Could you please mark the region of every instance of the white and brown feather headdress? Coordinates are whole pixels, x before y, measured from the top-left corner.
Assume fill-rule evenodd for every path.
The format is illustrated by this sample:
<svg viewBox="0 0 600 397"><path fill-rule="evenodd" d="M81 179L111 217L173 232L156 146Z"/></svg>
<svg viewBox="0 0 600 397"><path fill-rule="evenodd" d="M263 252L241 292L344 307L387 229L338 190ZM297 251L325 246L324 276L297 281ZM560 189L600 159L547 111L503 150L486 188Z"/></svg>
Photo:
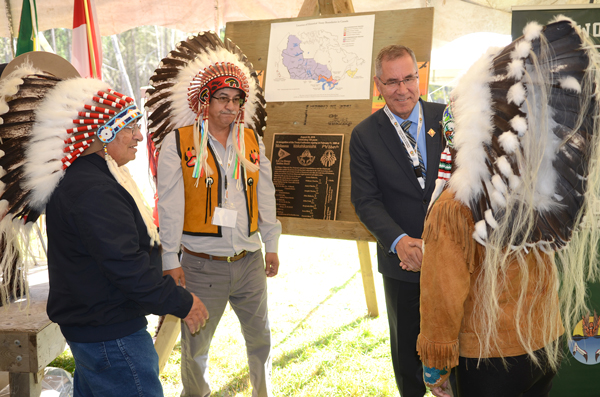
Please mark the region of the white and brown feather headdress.
<svg viewBox="0 0 600 397"><path fill-rule="evenodd" d="M559 15L545 27L533 22L524 27L523 36L504 48L491 49L471 67L451 94L454 134L453 138L452 173L446 186L462 204L470 208L476 227L471 237L485 248L483 258L477 263L483 269L472 288L478 291L473 320L480 346L480 358L500 350L497 323L506 315L504 308L506 285L520 283L514 320L517 341L536 364L541 361L533 352L543 346L549 365L557 369L561 344L553 343L556 336L562 333L562 324L555 320L560 317L569 332L587 311L586 284L600 279L600 168L597 160L600 156L600 56L589 38L571 19ZM467 222L451 214L452 219L467 228ZM533 311L537 306L542 312Z"/></svg>
<svg viewBox="0 0 600 397"><path fill-rule="evenodd" d="M215 81L223 80L228 76L234 77L231 87L241 90L245 99L235 122L239 129L234 128L234 145L239 158L245 168L254 170L255 165L243 158L243 128L247 127L262 135L266 125L266 103L254 68L242 51L228 39L223 42L214 31L200 33L178 43L176 49L170 52L160 63L150 80L152 88L147 91L147 101L145 107L149 114L149 131L158 153L166 135L175 129L191 125L195 125L195 149L198 157L202 163L202 153L206 152L207 111L211 96L215 91L226 86L222 84L214 85ZM200 166L210 174L205 163Z"/></svg>
<svg viewBox="0 0 600 397"><path fill-rule="evenodd" d="M562 17L544 27L532 22L525 28L523 36L504 48L490 50L468 71L452 94L455 132L454 145L457 152L454 161L455 168L448 186L455 194L456 198L471 208L476 225L475 240L485 245L488 237L504 219L512 223L506 244L515 249L537 245L542 248L557 249L564 247L570 239L584 201L584 197L596 130L595 118L598 114L598 105L595 64L598 56L596 51L586 46L585 36L571 19ZM528 208L532 210L530 219L522 219Z"/></svg>

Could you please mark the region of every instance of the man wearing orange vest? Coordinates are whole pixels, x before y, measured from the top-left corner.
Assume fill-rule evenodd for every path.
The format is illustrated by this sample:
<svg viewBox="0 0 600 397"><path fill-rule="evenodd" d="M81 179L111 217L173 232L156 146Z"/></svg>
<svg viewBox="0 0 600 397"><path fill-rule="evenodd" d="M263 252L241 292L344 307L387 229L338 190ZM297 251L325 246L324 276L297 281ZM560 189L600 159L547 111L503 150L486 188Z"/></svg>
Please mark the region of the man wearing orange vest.
<svg viewBox="0 0 600 397"><path fill-rule="evenodd" d="M256 132L264 129L266 117L262 92L252 66L236 47L229 42L224 44L212 31L185 40L162 61L153 78L147 108L154 113L150 117L150 130L159 153L158 168L158 210L163 251L163 271L200 298L209 312L209 321L198 333L192 334L182 326L182 370L183 396L209 396L211 391L208 379L208 352L213 335L228 302L240 321L246 344L253 396L271 396L271 335L268 317L266 278L277 275L279 264L277 246L282 226L276 218L275 197L270 161L266 158L263 141ZM261 237L267 252L263 261ZM181 251L181 262L177 254Z"/></svg>

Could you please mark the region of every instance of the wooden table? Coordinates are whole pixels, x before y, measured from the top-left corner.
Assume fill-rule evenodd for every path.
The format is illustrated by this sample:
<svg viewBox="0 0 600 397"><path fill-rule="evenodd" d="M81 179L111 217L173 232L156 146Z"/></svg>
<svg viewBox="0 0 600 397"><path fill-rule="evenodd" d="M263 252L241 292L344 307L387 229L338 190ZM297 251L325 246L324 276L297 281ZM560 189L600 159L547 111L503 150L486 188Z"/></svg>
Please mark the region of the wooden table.
<svg viewBox="0 0 600 397"><path fill-rule="evenodd" d="M29 273L30 298L28 308L26 301L12 303L8 309L0 306L0 371L9 371L10 396L29 397L39 397L41 393L41 383L46 365L64 351L65 341L57 324L51 322L46 313L46 304L48 293L47 271L45 267L37 267Z"/></svg>

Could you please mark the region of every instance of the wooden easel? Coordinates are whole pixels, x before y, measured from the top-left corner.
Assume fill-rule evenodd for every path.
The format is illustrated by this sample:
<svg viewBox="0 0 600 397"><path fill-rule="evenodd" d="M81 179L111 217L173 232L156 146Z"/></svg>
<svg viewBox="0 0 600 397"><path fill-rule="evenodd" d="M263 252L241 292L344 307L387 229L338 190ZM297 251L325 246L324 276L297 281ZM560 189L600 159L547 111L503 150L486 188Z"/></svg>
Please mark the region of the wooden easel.
<svg viewBox="0 0 600 397"><path fill-rule="evenodd" d="M368 313L372 317L378 317L379 314L375 288L374 279L368 241L362 240L357 240L357 246L363 284ZM350 14L355 12L353 5L352 0L305 0L297 17L311 17L327 15L344 14Z"/></svg>
<svg viewBox="0 0 600 397"><path fill-rule="evenodd" d="M344 14L355 13L352 0L305 0L297 17L307 17L325 15Z"/></svg>
<svg viewBox="0 0 600 397"><path fill-rule="evenodd" d="M368 242L376 240L360 221L350 200L351 190L349 144L353 127L373 113L373 97L360 100L348 100L292 101L284 102L270 101L268 105L268 124L263 136L267 156L271 159L275 157L272 152L274 133L284 133L305 135L340 134L345 135L338 198L335 220L311 219L294 216L277 216L282 225L283 234L351 240L357 242L358 251L368 312L370 316L378 316L378 311ZM423 81L426 86L428 79L428 70L431 53L434 8L424 8L355 13L351 1L341 0L305 0L298 17L267 20L228 22L226 28L226 36L242 49L257 71L266 71L268 67L272 25L282 23L298 23L365 15L375 16L370 76L360 76L369 80L373 90L373 76L376 56L380 49L388 45L401 43L413 49L417 59L424 69ZM344 123L330 123L331 118L342 119ZM265 80L264 87L269 92L269 80Z"/></svg>

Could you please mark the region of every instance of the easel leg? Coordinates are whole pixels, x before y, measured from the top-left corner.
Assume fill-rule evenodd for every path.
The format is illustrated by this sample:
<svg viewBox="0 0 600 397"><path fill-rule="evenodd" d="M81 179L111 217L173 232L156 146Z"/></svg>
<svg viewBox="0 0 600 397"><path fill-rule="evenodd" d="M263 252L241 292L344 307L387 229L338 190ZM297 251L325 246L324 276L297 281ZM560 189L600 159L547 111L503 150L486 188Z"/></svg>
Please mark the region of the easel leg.
<svg viewBox="0 0 600 397"><path fill-rule="evenodd" d="M159 373L162 372L175 345L178 337L181 331L181 320L175 316L167 315L164 320L156 337L154 345L159 358Z"/></svg>
<svg viewBox="0 0 600 397"><path fill-rule="evenodd" d="M357 241L357 245L362 277L369 317L378 317L379 313L377 304L375 287L371 261L369 247L367 241Z"/></svg>

